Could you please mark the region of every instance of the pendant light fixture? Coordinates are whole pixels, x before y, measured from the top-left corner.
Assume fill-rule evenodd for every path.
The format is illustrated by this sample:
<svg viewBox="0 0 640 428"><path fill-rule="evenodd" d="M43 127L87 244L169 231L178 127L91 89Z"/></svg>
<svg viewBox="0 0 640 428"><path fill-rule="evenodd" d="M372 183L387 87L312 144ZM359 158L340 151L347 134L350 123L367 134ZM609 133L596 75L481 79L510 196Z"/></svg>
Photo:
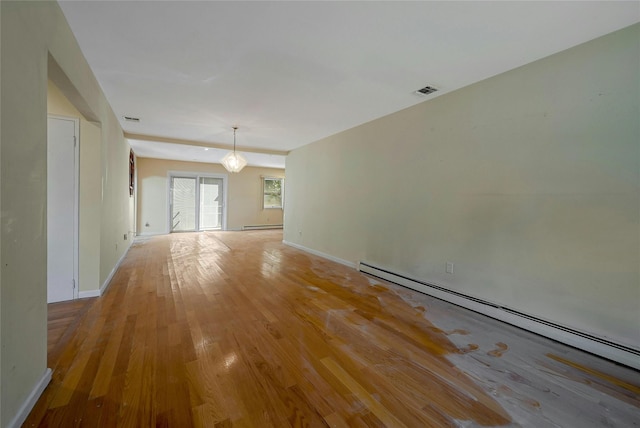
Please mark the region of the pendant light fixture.
<svg viewBox="0 0 640 428"><path fill-rule="evenodd" d="M233 152L228 153L221 161L222 164L229 172L234 173L240 172L247 164L247 161L244 156L236 152L236 132L239 127L235 126L233 128Z"/></svg>

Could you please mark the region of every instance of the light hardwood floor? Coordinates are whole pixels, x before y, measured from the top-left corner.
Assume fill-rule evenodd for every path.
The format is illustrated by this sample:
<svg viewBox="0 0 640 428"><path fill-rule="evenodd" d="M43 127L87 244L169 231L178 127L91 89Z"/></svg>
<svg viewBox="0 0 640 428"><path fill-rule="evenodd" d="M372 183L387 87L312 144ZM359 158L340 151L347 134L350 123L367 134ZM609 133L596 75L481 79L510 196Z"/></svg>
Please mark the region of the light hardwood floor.
<svg viewBox="0 0 640 428"><path fill-rule="evenodd" d="M637 426L640 420L639 373L403 288L374 280L346 267L282 245L282 231L255 231L176 234L136 240L105 294L79 311L48 357L54 377L23 426L72 427L191 427L386 426L390 427L491 426Z"/></svg>

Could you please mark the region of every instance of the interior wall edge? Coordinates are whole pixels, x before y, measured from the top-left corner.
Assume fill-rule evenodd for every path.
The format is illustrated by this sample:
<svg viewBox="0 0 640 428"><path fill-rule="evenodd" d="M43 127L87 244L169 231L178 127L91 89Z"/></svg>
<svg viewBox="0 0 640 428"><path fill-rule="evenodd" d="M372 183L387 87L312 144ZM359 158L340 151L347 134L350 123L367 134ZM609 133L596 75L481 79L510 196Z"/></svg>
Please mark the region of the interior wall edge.
<svg viewBox="0 0 640 428"><path fill-rule="evenodd" d="M99 118L73 84L66 73L60 65L51 51L48 52L47 67L47 71L48 77L60 90L69 101L84 117L88 121L100 126L101 122Z"/></svg>
<svg viewBox="0 0 640 428"><path fill-rule="evenodd" d="M7 428L19 428L24 422L47 386L50 382L52 378L52 369L47 368L40 379L36 383L26 399L22 404L13 419L8 424Z"/></svg>

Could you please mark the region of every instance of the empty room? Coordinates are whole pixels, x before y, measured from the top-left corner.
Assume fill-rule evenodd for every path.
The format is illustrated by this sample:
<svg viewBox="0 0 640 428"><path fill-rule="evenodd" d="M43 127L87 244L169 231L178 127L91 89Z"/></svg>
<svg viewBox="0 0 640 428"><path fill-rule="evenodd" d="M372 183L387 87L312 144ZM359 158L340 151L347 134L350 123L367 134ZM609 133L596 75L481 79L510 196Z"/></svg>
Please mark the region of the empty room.
<svg viewBox="0 0 640 428"><path fill-rule="evenodd" d="M640 425L640 1L4 1L0 12L0 427L573 427L631 427Z"/></svg>

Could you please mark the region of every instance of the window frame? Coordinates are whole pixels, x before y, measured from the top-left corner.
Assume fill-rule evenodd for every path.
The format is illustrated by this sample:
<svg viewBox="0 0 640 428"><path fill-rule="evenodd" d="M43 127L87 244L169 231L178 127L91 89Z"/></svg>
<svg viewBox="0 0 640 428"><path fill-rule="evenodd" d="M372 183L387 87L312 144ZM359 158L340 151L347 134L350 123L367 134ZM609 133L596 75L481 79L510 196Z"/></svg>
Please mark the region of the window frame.
<svg viewBox="0 0 640 428"><path fill-rule="evenodd" d="M262 206L263 210L270 209L284 209L284 177L262 177ZM280 182L280 205L267 204L266 200L267 194L267 181L276 181Z"/></svg>

